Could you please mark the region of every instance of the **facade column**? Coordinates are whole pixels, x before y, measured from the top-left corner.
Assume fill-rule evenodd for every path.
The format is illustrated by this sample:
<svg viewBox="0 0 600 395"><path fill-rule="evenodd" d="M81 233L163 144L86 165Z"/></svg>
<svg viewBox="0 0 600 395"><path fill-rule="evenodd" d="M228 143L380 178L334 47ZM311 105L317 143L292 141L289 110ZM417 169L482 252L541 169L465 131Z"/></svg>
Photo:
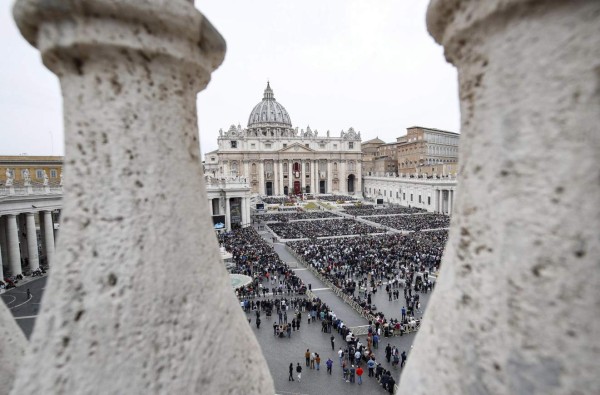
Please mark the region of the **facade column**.
<svg viewBox="0 0 600 395"><path fill-rule="evenodd" d="M265 192L265 173L264 160L260 160L258 168L259 173L258 177L259 187L259 195L265 196L263 195L267 194Z"/></svg>
<svg viewBox="0 0 600 395"><path fill-rule="evenodd" d="M231 231L231 220L230 215L231 217L230 206L230 198L225 193L225 216L226 216L225 220L225 224L227 231Z"/></svg>
<svg viewBox="0 0 600 395"><path fill-rule="evenodd" d="M358 159L355 163L355 193L358 193L361 197L365 195L363 195L362 174L362 164Z"/></svg>
<svg viewBox="0 0 600 395"><path fill-rule="evenodd" d="M290 160L288 164L288 193L293 193L293 165L295 161L296 160Z"/></svg>
<svg viewBox="0 0 600 395"><path fill-rule="evenodd" d="M0 281L4 281L4 272L3 268L4 260L4 250L1 242L0 245Z"/></svg>
<svg viewBox="0 0 600 395"><path fill-rule="evenodd" d="M29 212L25 214L26 218L26 223L27 241L29 256L29 267L32 272L39 269L39 252L37 237L37 230L36 230L34 214L33 212Z"/></svg>
<svg viewBox="0 0 600 395"><path fill-rule="evenodd" d="M327 178L326 193L333 193L333 166L331 161L327 159Z"/></svg>
<svg viewBox="0 0 600 395"><path fill-rule="evenodd" d="M306 176L305 169L305 164L308 163L304 160L300 160L300 178L301 176L300 184L301 192L304 193L305 191L306 179L305 174Z"/></svg>
<svg viewBox="0 0 600 395"><path fill-rule="evenodd" d="M278 195L283 195L284 193L284 177L283 160L280 160L279 163L279 186Z"/></svg>
<svg viewBox="0 0 600 395"><path fill-rule="evenodd" d="M314 163L313 174L314 184L314 188L313 193L318 195L319 191L319 184L320 180L319 171L318 165L319 167L319 162L317 158L313 163Z"/></svg>
<svg viewBox="0 0 600 395"><path fill-rule="evenodd" d="M277 160L273 160L273 167L272 186L272 193L273 195L277 195L279 178L278 176L279 174L278 162Z"/></svg>
<svg viewBox="0 0 600 395"><path fill-rule="evenodd" d="M43 219L43 229L40 230L44 235L44 244L47 262L47 266L51 266L54 255L55 247L53 227L52 216L52 212L48 210L42 212Z"/></svg>
<svg viewBox="0 0 600 395"><path fill-rule="evenodd" d="M12 276L22 274L21 261L21 256L19 246L19 239L17 223L17 216L13 214L6 215L7 226L6 231L7 236L8 252L10 271Z"/></svg>
<svg viewBox="0 0 600 395"><path fill-rule="evenodd" d="M453 193L452 189L448 189L448 215L451 215L452 213L453 197Z"/></svg>

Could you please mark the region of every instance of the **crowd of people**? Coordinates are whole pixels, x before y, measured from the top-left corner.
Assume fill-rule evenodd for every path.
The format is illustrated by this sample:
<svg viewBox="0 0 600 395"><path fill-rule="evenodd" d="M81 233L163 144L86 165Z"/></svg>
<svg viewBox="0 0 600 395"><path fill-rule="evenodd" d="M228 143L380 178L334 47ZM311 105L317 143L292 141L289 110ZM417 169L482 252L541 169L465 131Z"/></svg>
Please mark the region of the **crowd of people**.
<svg viewBox="0 0 600 395"><path fill-rule="evenodd" d="M321 331L324 336L329 336L331 351L337 354L337 363L330 358L325 361L326 374L332 375L334 365L339 365L342 380L346 383L362 385L364 373L370 379L376 380L386 392L393 393L395 384L394 376L391 369L404 367L407 357L406 352L393 347L389 344L384 348L379 346L382 333L379 323L370 324L366 339L362 341L352 333L350 328L346 326L341 318L337 316L328 306L318 298L306 301L308 323L320 323ZM304 353L304 366L299 362L289 364L288 371L288 381L301 381L304 369L319 371L322 360L318 352L308 348ZM383 364L383 358L392 366L389 370ZM376 355L381 350L385 356L380 359ZM274 329L274 336L277 336L276 321L273 325ZM341 346L335 347L338 339Z"/></svg>
<svg viewBox="0 0 600 395"><path fill-rule="evenodd" d="M301 280L278 255L272 247L258 233L253 227L247 227L219 234L219 241L232 256L234 267L229 271L249 276L253 279L252 283L237 290L239 297L264 296L269 293L276 295L293 294L302 294L307 289ZM263 284L266 280L271 286L266 288Z"/></svg>
<svg viewBox="0 0 600 395"><path fill-rule="evenodd" d="M364 216L382 215L399 214L412 214L416 213L425 212L425 210L423 209L412 207L399 207L377 208L373 206L368 207L360 206L362 207L355 206L353 207L347 207L343 210L348 214L361 217Z"/></svg>
<svg viewBox="0 0 600 395"><path fill-rule="evenodd" d="M287 245L308 264L312 266L334 285L353 298L366 312L375 316L384 324L393 329L405 330L419 324L415 315L419 309L419 296L417 292L429 292L434 285L427 273L438 271L447 237L447 230L418 232L380 236L362 236L350 239L323 239L287 242ZM373 305L371 297L384 282L394 288L404 285L405 315L397 318L388 318ZM391 289L385 289L390 294L390 300L400 300L399 294L393 294Z"/></svg>
<svg viewBox="0 0 600 395"><path fill-rule="evenodd" d="M264 222L286 222L298 220L319 219L340 217L339 215L328 211L304 211L298 212L294 211L289 213L269 213L256 216L256 220Z"/></svg>
<svg viewBox="0 0 600 395"><path fill-rule="evenodd" d="M355 235L374 233L381 233L386 231L370 225L350 219L333 219L329 220L305 221L292 222L282 223L284 222L272 223L267 225L279 238L286 239L295 239Z"/></svg>
<svg viewBox="0 0 600 395"><path fill-rule="evenodd" d="M358 199L356 198L351 196L341 195L337 195L333 194L335 195L320 195L316 197L320 200L336 202L339 201L353 201Z"/></svg>
<svg viewBox="0 0 600 395"><path fill-rule="evenodd" d="M448 228L450 224L450 217L443 214L417 214L415 215L398 215L386 216L368 217L368 221L374 222L385 226L400 230L415 231L431 229L437 229Z"/></svg>
<svg viewBox="0 0 600 395"><path fill-rule="evenodd" d="M292 200L286 196L282 197L264 196L260 198L264 203L269 204L283 204L292 202Z"/></svg>

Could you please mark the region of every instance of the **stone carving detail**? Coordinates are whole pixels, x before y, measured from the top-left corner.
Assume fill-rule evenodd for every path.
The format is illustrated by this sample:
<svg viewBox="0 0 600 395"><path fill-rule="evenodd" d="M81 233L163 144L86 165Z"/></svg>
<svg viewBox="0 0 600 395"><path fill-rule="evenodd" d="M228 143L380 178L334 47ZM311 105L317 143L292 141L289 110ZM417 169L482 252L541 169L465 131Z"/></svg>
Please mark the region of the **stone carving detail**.
<svg viewBox="0 0 600 395"><path fill-rule="evenodd" d="M31 186L31 179L29 169L24 169L23 173L23 177L24 185L27 186Z"/></svg>
<svg viewBox="0 0 600 395"><path fill-rule="evenodd" d="M232 291L210 221L198 142L196 96L210 80L210 73L223 61L226 42L189 0L153 1L88 0L55 2L18 0L13 11L19 28L29 42L40 49L45 65L59 76L63 97L66 160L65 172L93 175L78 178L64 192L61 235L39 317L13 388L15 394L163 393L168 394L274 394L274 386L261 351ZM4 360L10 336L0 335L0 369L15 365ZM110 144L100 144L96 136L107 132ZM8 313L4 304L0 303L0 320L4 321ZM141 144L137 142L154 140L160 134L161 144ZM149 168L155 169L153 177L143 178ZM94 149L79 150L78 145ZM98 179L105 183L98 189Z"/></svg>
<svg viewBox="0 0 600 395"><path fill-rule="evenodd" d="M49 180L46 170L43 170L43 186L48 186L49 184Z"/></svg>
<svg viewBox="0 0 600 395"><path fill-rule="evenodd" d="M9 187L13 186L14 181L13 174L11 170L7 168L6 171L5 176L6 174L6 180L5 184L8 188Z"/></svg>

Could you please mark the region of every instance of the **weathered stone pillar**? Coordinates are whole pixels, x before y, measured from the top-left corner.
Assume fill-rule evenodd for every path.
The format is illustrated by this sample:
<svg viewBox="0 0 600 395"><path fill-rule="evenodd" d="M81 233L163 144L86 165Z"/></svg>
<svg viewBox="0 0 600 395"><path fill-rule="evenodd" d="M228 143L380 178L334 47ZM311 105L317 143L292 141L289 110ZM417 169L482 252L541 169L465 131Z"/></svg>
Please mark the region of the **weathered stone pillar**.
<svg viewBox="0 0 600 395"><path fill-rule="evenodd" d="M487 1L433 0L430 5L427 17L429 31L444 48L447 59L458 68L461 109L460 172L450 234L439 278L400 383L400 394L600 394L598 375L600 283L599 265L600 193L600 88L600 1L554 1L491 0ZM549 158L557 164L550 169Z"/></svg>
<svg viewBox="0 0 600 395"><path fill-rule="evenodd" d="M4 265L9 266L8 250L8 246L6 236L6 216L0 216L0 246L2 262L4 262Z"/></svg>
<svg viewBox="0 0 600 395"><path fill-rule="evenodd" d="M19 238L17 224L17 216L13 214L6 215L6 222L7 226L6 230L8 249L9 264L11 272L11 275L15 276L21 274L22 274L21 263L21 257L19 245Z"/></svg>
<svg viewBox="0 0 600 395"><path fill-rule="evenodd" d="M61 233L42 308L13 392L19 394L154 393L174 394L223 393L265 394L274 392L272 381L259 347L231 289L211 223L200 159L196 112L196 93L207 85L211 73L223 60L226 42L188 0L93 0L67 1L18 0L13 11L17 24L25 38L40 50L44 64L59 76L63 95L65 135L65 172L68 180L64 194Z"/></svg>
<svg viewBox="0 0 600 395"><path fill-rule="evenodd" d="M52 215L51 211L43 211L42 216L44 218L43 225L43 229L40 230L44 235L46 257L48 266L52 264L54 257L55 246L54 241L54 231L53 226Z"/></svg>
<svg viewBox="0 0 600 395"><path fill-rule="evenodd" d="M26 220L26 235L29 257L29 269L32 271L39 269L39 258L37 236L37 230L36 230L34 214L33 212L29 212L25 214Z"/></svg>
<svg viewBox="0 0 600 395"><path fill-rule="evenodd" d="M27 340L4 302L0 302L0 383L3 383L0 387L0 395L7 395L11 392L18 369L21 365L27 346Z"/></svg>

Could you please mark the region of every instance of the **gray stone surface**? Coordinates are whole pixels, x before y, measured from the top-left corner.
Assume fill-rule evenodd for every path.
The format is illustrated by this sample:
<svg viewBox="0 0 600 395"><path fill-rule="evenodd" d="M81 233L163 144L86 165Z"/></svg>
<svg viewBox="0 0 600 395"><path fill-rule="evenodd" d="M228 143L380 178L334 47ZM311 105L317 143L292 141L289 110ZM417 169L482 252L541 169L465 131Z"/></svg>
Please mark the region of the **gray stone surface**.
<svg viewBox="0 0 600 395"><path fill-rule="evenodd" d="M444 46L446 56L458 69L462 119L460 155L460 172L454 213L440 276L400 386L400 393L425 394L600 394L598 373L600 320L597 313L600 309L600 241L597 233L600 228L600 155L599 67L600 57L600 1L478 1L432 0L427 16L430 33Z"/></svg>
<svg viewBox="0 0 600 395"><path fill-rule="evenodd" d="M135 1L113 0L62 2L19 0L13 10L19 28L28 41L40 50L44 64L59 76L63 95L65 134L65 189L61 233L42 308L29 347L12 393L69 394L123 393L132 394L267 394L275 392L266 362L231 289L208 214L206 192L200 164L195 95L209 83L210 72L222 62L226 43L189 1Z"/></svg>
<svg viewBox="0 0 600 395"><path fill-rule="evenodd" d="M0 391L0 395L5 395L9 394L13 386L17 370L20 366L27 346L27 342L23 334L19 329L13 317L5 304L0 302Z"/></svg>

